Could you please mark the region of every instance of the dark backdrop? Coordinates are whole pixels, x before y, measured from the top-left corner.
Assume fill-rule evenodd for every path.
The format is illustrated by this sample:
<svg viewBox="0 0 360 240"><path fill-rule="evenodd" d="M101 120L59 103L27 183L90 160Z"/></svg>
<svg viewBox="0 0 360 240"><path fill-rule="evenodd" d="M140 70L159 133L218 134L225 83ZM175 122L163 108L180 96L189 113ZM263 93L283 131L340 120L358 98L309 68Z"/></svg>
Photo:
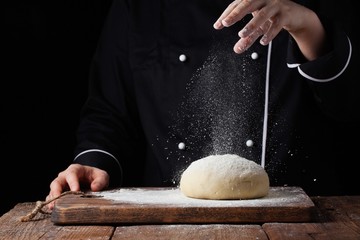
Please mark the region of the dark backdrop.
<svg viewBox="0 0 360 240"><path fill-rule="evenodd" d="M72 161L75 131L77 126L80 109L86 97L89 66L90 61L95 49L101 29L112 0L51 0L47 1L27 0L3 1L0 8L1 24L1 45L0 116L0 216L9 210L16 204L20 202L44 200L49 190L49 185L52 179ZM353 40L354 54L359 54L358 44L359 38L356 24L360 16L350 0L345 0L341 2L322 0L319 3L325 14L341 21ZM360 142L344 138L344 146L357 151L354 146L358 146Z"/></svg>
<svg viewBox="0 0 360 240"><path fill-rule="evenodd" d="M2 23L1 34L2 43L1 60L0 103L0 139L1 168L0 181L0 216L20 202L44 200L49 190L49 185L52 179L72 161L75 131L81 106L85 100L87 92L87 80L90 60L94 52L104 19L112 0L59 0L42 3L34 1L9 1L5 7L1 7Z"/></svg>

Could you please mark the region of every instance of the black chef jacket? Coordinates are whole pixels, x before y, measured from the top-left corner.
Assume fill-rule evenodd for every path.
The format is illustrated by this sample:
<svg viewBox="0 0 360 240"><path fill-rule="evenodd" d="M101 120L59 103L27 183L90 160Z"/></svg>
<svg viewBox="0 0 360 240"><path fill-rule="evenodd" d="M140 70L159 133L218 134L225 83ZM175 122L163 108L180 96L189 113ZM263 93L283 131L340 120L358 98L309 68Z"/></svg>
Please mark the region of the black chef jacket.
<svg viewBox="0 0 360 240"><path fill-rule="evenodd" d="M156 0L114 0L111 8L91 67L88 99L83 109L78 132L78 144L75 151L75 162L98 167L107 171L110 175L111 186L176 186L182 171L193 161L209 155L232 153L264 165L272 186L285 185L301 186L310 194L334 194L349 193L354 189L348 186L354 171L351 165L355 158L351 158L346 142L354 132L358 115L358 95L354 88L354 47L348 35L331 22L322 19L328 33L330 52L314 61L307 62L288 33L283 31L266 47L257 42L243 54L233 53L233 46L238 39L238 32L250 16L231 27L221 30L215 30L212 25L230 2L222 0Z"/></svg>

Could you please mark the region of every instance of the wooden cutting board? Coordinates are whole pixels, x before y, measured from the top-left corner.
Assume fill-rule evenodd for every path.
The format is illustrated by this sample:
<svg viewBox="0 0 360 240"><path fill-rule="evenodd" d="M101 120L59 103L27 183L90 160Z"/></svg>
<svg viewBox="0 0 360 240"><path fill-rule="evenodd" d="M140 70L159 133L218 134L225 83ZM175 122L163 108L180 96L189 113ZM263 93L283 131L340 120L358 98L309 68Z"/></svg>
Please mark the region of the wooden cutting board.
<svg viewBox="0 0 360 240"><path fill-rule="evenodd" d="M276 222L306 222L311 221L314 208L314 204L302 189L298 187L271 187L267 196L259 199L243 200L214 200L196 199L187 197L182 194L179 188L124 188L98 192L88 192L85 196L77 195L66 195L56 201L52 214L51 219L53 223L61 225L70 224L135 224L184 223L253 223Z"/></svg>

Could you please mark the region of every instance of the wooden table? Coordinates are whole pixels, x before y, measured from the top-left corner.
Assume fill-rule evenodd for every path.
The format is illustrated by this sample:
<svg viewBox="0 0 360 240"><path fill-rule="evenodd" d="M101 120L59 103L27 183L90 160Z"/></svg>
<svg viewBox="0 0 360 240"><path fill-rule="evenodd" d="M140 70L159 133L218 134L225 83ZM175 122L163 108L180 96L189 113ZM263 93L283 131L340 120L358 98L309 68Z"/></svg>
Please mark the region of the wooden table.
<svg viewBox="0 0 360 240"><path fill-rule="evenodd" d="M113 226L109 224L103 225L71 225L65 226L55 225L51 220L49 215L37 214L35 218L28 222L21 222L20 218L26 215L33 210L35 203L31 202L18 204L11 210L3 215L0 219L0 239L12 240L21 239L108 239L116 240L121 239L155 239L159 240L164 239L222 239L226 240L237 239L241 239L264 240L268 239L325 240L331 239L348 240L360 240L360 196L333 196L323 197L310 197L315 205L315 212L314 221L301 223L282 223L278 222L255 224L185 224L123 225Z"/></svg>

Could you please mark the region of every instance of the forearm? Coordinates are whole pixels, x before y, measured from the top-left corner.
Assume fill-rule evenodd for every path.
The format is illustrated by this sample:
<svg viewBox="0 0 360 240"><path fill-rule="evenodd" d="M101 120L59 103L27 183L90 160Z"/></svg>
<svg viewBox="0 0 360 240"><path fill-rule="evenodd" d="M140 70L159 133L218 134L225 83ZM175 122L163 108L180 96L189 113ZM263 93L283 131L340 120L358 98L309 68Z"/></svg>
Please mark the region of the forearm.
<svg viewBox="0 0 360 240"><path fill-rule="evenodd" d="M300 50L305 58L310 61L314 60L328 51L327 47L326 38L326 33L324 28L319 18L316 13L309 9L304 8L304 13L305 17L303 19L303 27L295 30L291 29L286 29L296 42Z"/></svg>

